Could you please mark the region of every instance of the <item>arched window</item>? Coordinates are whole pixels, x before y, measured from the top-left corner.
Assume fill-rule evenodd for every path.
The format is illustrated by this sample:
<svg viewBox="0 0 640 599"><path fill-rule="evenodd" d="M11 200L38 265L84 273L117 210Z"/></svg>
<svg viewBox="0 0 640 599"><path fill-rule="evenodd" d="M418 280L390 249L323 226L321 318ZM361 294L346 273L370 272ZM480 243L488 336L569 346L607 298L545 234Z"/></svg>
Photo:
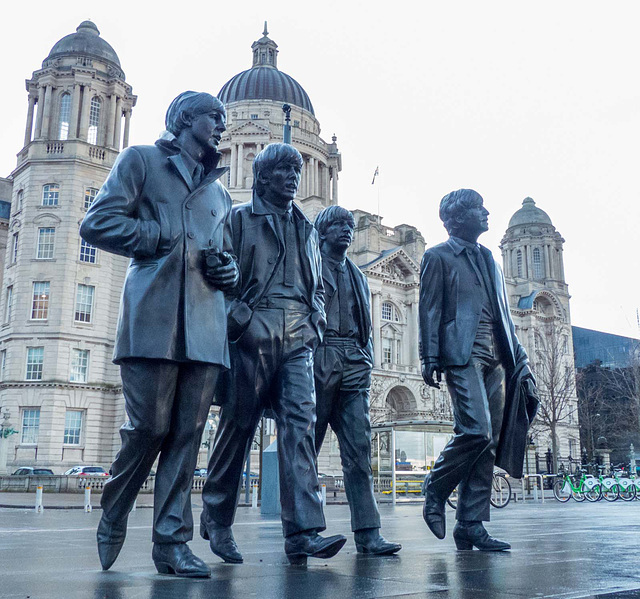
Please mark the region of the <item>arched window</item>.
<svg viewBox="0 0 640 599"><path fill-rule="evenodd" d="M539 279L543 278L542 256L540 248L533 248L533 273L535 279Z"/></svg>
<svg viewBox="0 0 640 599"><path fill-rule="evenodd" d="M70 116L71 108L71 95L68 93L64 93L60 98L59 125L59 131L58 138L61 140L67 140L69 133Z"/></svg>
<svg viewBox="0 0 640 599"><path fill-rule="evenodd" d="M388 321L399 322L400 320L398 311L392 303L388 302L383 302L381 309L381 315L382 319Z"/></svg>
<svg viewBox="0 0 640 599"><path fill-rule="evenodd" d="M97 188L89 187L85 189L84 202L83 206L84 210L88 210L92 204L96 197L99 190Z"/></svg>
<svg viewBox="0 0 640 599"><path fill-rule="evenodd" d="M57 206L59 199L59 184L47 184L43 186L42 205L45 206Z"/></svg>
<svg viewBox="0 0 640 599"><path fill-rule="evenodd" d="M517 276L519 277L523 277L523 259L522 250L517 250L516 256L517 272Z"/></svg>
<svg viewBox="0 0 640 599"><path fill-rule="evenodd" d="M24 191L20 189L17 193L16 204L16 211L18 211L22 210L23 206L24 196Z"/></svg>
<svg viewBox="0 0 640 599"><path fill-rule="evenodd" d="M98 128L100 123L101 101L96 95L91 100L90 107L88 137L88 143L96 145L98 142Z"/></svg>

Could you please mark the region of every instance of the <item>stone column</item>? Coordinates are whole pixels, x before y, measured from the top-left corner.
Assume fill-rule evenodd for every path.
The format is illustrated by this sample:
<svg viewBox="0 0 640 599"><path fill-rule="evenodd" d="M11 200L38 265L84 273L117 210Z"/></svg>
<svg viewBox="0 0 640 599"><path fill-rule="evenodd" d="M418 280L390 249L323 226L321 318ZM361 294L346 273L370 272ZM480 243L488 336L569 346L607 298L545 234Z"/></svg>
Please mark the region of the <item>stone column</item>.
<svg viewBox="0 0 640 599"><path fill-rule="evenodd" d="M114 147L116 150L120 150L121 130L122 108L122 99L118 97L116 103L116 110L114 128Z"/></svg>
<svg viewBox="0 0 640 599"><path fill-rule="evenodd" d="M238 144L237 169L237 187L244 188L244 175L243 171L244 153L244 144Z"/></svg>
<svg viewBox="0 0 640 599"><path fill-rule="evenodd" d="M53 87L48 83L45 87L46 90L42 122L42 128L41 135L44 139L49 137L49 131L51 114L52 106Z"/></svg>
<svg viewBox="0 0 640 599"><path fill-rule="evenodd" d="M334 204L338 204L338 170L336 165L332 169L332 200Z"/></svg>
<svg viewBox="0 0 640 599"><path fill-rule="evenodd" d="M330 204L330 183L329 169L327 165L324 165L323 174L324 172L324 196L328 204Z"/></svg>
<svg viewBox="0 0 640 599"><path fill-rule="evenodd" d="M235 188L237 184L236 179L237 181L237 144L232 143L230 147L231 151L230 166L230 187Z"/></svg>
<svg viewBox="0 0 640 599"><path fill-rule="evenodd" d="M89 85L85 85L82 87L83 93L80 120L80 125L77 137L85 141L88 141L88 129L91 94L91 89Z"/></svg>
<svg viewBox="0 0 640 599"><path fill-rule="evenodd" d="M319 196L320 194L319 168L319 162L316 158L314 161L314 195Z"/></svg>
<svg viewBox="0 0 640 599"><path fill-rule="evenodd" d="M381 298L380 293L374 293L372 296L372 322L373 332L374 354L374 368L381 368Z"/></svg>
<svg viewBox="0 0 640 599"><path fill-rule="evenodd" d="M311 157L309 159L309 173L308 196L315 195L315 185L316 163L315 158Z"/></svg>
<svg viewBox="0 0 640 599"><path fill-rule="evenodd" d="M70 116L69 131L69 139L73 139L78 137L79 114L80 108L80 91L81 89L79 84L75 84L73 87L72 96L72 103Z"/></svg>
<svg viewBox="0 0 640 599"><path fill-rule="evenodd" d="M27 146L30 142L32 138L33 122L34 111L35 103L36 98L29 93L28 104L28 109L26 125L25 129L24 146Z"/></svg>
<svg viewBox="0 0 640 599"><path fill-rule="evenodd" d="M525 268L524 267L525 273L525 278L533 278L533 268L531 248L528 244L524 249L523 255Z"/></svg>
<svg viewBox="0 0 640 599"><path fill-rule="evenodd" d="M555 278L552 267L551 256L552 256L551 251L549 244L545 244L545 274L546 278Z"/></svg>
<svg viewBox="0 0 640 599"><path fill-rule="evenodd" d="M128 147L129 143L130 120L131 118L131 108L127 108L125 111L125 120L124 131L123 148Z"/></svg>
<svg viewBox="0 0 640 599"><path fill-rule="evenodd" d="M419 359L417 355L418 339L417 305L417 303L412 302L407 305L407 323L406 334L404 337L403 342L406 359L405 363L413 367L419 367Z"/></svg>
<svg viewBox="0 0 640 599"><path fill-rule="evenodd" d="M36 99L37 105L37 112L35 128L34 139L37 139L41 137L42 117L43 117L45 94L45 88L38 85L38 95Z"/></svg>
<svg viewBox="0 0 640 599"><path fill-rule="evenodd" d="M106 120L106 133L104 143L105 146L110 147L114 147L114 130L116 115L116 107L117 99L115 94L109 95L109 100L107 109Z"/></svg>

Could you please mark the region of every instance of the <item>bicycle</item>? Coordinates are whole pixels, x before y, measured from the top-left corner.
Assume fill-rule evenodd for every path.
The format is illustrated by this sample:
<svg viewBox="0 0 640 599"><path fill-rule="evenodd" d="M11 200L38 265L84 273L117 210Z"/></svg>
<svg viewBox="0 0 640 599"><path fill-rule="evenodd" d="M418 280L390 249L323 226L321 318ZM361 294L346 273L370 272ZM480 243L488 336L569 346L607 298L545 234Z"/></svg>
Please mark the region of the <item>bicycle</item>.
<svg viewBox="0 0 640 599"><path fill-rule="evenodd" d="M632 479L623 475L626 473L622 470L614 470L613 477L617 484L619 497L624 501L633 501L636 497L637 494L636 487Z"/></svg>
<svg viewBox="0 0 640 599"><path fill-rule="evenodd" d="M494 471L492 479L492 486L490 502L493 507L500 509L506 507L510 501L511 497L511 486L509 481L504 474L503 474ZM457 509L457 487L451 494L447 500L448 505L454 509Z"/></svg>
<svg viewBox="0 0 640 599"><path fill-rule="evenodd" d="M601 492L600 481L594 477L582 471L578 471L575 476L580 477L575 485L574 482L574 477L569 474L557 475L561 477L554 482L553 487L553 493L556 500L564 503L573 497L574 501L581 502L585 500L592 502L598 501L601 496Z"/></svg>

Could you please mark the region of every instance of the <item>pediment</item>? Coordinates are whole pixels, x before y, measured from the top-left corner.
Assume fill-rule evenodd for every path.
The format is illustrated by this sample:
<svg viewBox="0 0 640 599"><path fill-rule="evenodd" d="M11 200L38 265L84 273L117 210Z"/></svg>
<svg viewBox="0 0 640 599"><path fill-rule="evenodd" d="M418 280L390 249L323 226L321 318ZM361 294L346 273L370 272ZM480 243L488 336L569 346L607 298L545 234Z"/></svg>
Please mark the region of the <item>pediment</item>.
<svg viewBox="0 0 640 599"><path fill-rule="evenodd" d="M381 279L387 282L404 285L417 284L419 275L419 266L402 248L398 247L383 253L381 256L361 268L364 273L368 276Z"/></svg>
<svg viewBox="0 0 640 599"><path fill-rule="evenodd" d="M251 121L247 121L238 126L228 129L229 136L232 138L236 135L261 135L268 134L271 138L271 130L267 127L264 126L259 123Z"/></svg>

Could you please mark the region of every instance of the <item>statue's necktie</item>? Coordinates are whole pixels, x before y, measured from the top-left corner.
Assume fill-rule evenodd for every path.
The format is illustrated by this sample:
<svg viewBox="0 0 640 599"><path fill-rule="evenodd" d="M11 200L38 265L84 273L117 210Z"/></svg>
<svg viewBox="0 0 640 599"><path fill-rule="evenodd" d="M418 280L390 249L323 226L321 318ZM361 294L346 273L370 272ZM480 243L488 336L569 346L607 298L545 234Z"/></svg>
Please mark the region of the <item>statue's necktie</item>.
<svg viewBox="0 0 640 599"><path fill-rule="evenodd" d="M340 265L336 268L337 282L337 289L339 305L339 337L347 337L349 332L348 317L348 308L346 286L347 288L347 274L345 266Z"/></svg>
<svg viewBox="0 0 640 599"><path fill-rule="evenodd" d="M296 266L296 261L295 254L297 249L296 232L292 214L290 213L283 217L285 233L285 268L284 285L292 288L295 284Z"/></svg>

